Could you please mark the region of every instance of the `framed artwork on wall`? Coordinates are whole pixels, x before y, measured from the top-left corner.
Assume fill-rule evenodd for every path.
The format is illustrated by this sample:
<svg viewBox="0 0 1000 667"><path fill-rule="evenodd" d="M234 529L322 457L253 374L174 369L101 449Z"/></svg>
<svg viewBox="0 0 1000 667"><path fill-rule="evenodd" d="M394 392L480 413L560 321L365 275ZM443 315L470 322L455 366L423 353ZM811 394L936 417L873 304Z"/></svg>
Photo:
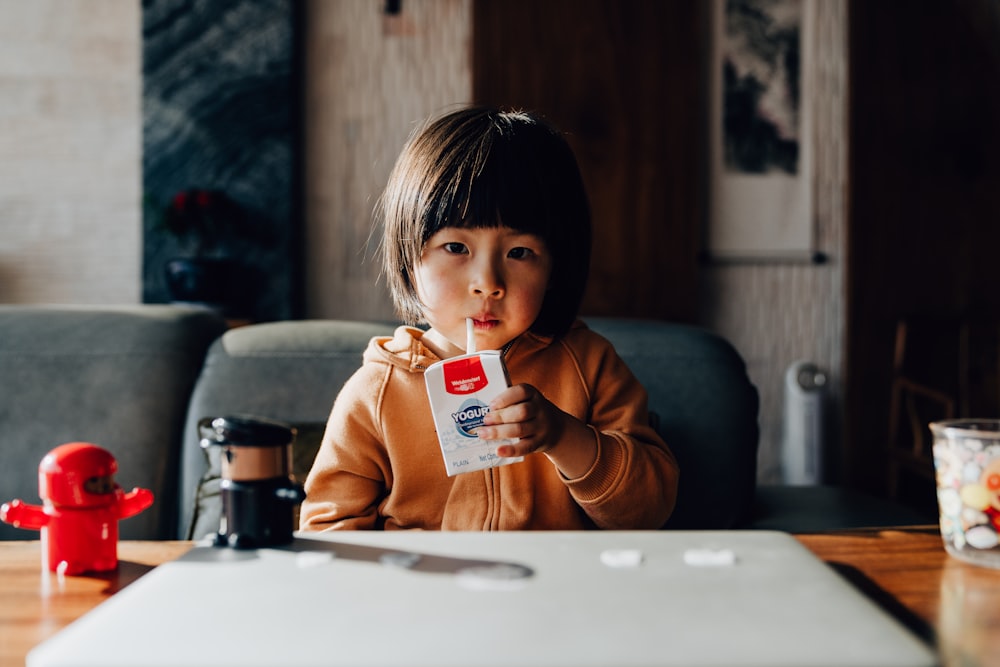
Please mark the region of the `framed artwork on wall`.
<svg viewBox="0 0 1000 667"><path fill-rule="evenodd" d="M714 0L712 22L711 97L708 223L706 249L709 259L721 261L782 261L815 260L812 195L813 147L810 73L813 0Z"/></svg>

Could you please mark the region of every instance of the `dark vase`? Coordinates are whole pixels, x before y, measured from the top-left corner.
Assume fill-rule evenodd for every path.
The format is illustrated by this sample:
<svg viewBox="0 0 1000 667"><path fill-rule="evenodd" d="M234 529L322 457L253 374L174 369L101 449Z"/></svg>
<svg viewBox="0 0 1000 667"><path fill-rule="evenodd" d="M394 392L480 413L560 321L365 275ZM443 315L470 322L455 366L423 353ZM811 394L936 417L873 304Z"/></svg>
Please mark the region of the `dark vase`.
<svg viewBox="0 0 1000 667"><path fill-rule="evenodd" d="M168 292L172 301L202 304L216 309L230 317L242 317L250 315L249 311L255 299L256 289L250 273L241 263L233 259L219 258L202 258L177 258L169 260L165 266L165 276Z"/></svg>

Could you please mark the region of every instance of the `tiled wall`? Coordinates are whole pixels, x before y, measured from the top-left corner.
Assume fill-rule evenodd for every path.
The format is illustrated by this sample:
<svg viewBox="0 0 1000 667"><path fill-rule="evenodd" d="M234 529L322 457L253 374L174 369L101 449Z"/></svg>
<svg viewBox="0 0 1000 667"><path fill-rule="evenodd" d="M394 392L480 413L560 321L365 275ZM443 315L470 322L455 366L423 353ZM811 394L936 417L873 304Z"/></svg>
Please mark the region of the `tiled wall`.
<svg viewBox="0 0 1000 667"><path fill-rule="evenodd" d="M139 3L126 0L31 0L0 0L0 302L122 303L139 301L140 246L140 54Z"/></svg>
<svg viewBox="0 0 1000 667"><path fill-rule="evenodd" d="M796 360L814 361L829 377L827 396L826 471L837 480L842 462L838 445L843 400L841 396L845 306L843 297L846 261L847 113L846 1L816 0L813 41L814 137L814 220L817 250L828 256L825 264L741 264L708 266L703 273L702 298L704 323L730 340L744 356L751 379L759 388L761 400L760 421L761 433L758 477L765 482L778 482L782 476L780 469L785 370Z"/></svg>
<svg viewBox="0 0 1000 667"><path fill-rule="evenodd" d="M471 96L471 0L405 1L401 15L385 15L380 0L352 0L345 2L309 2L306 19L306 68L309 73L306 103L306 172L307 268L306 309L313 317L391 319L395 317L383 282L379 280L375 240L369 243L373 208L405 139L419 120L446 110L449 106L468 102Z"/></svg>

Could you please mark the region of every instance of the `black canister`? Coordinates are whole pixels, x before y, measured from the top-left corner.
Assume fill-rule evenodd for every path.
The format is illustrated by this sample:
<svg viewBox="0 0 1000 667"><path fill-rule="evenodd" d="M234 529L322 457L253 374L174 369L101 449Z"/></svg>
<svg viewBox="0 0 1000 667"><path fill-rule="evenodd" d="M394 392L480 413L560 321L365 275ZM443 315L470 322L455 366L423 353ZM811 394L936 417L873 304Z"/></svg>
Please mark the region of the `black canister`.
<svg viewBox="0 0 1000 667"><path fill-rule="evenodd" d="M253 548L290 543L293 539L295 507L306 497L303 490L291 473L292 447L296 433L294 428L284 423L257 417L228 416L202 419L199 423L200 444L204 448L221 446L221 485L222 515L215 541L217 545L239 548Z"/></svg>

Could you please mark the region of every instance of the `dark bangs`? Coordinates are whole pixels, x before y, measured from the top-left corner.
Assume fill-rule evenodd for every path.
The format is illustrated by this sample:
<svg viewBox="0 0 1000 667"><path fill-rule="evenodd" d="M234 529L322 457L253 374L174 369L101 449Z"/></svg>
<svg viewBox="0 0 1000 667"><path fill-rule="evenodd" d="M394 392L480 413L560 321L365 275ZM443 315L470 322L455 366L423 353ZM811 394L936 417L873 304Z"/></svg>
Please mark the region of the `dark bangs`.
<svg viewBox="0 0 1000 667"><path fill-rule="evenodd" d="M553 258L552 277L541 312L531 330L543 335L562 336L576 317L589 274L591 231L589 204L574 155L560 133L527 113L483 110L479 116L469 119L472 126L453 135L454 141L442 151L439 177L432 192L422 230L422 244L443 227L482 228L504 226L542 238Z"/></svg>
<svg viewBox="0 0 1000 667"><path fill-rule="evenodd" d="M504 225L522 232L535 234L548 241L552 231L549 197L542 171L538 168L538 145L531 145L538 140L525 135L531 134L544 135L544 131L524 116L519 124L505 115L489 119L487 131L468 138L467 142L456 138L456 160L443 160L455 166L442 173L437 201L432 201L433 218L425 228L425 241L443 227L483 228Z"/></svg>
<svg viewBox="0 0 1000 667"><path fill-rule="evenodd" d="M533 115L522 112L507 112L481 107L459 109L429 123L411 137L393 169L378 208L383 221L382 255L383 272L399 315L407 322L418 322L423 314L411 277L427 239L446 227L477 228L503 226L542 237L553 259L552 275L541 312L531 330L542 335L559 336L566 332L577 315L590 268L591 224L589 205L575 157L566 141L556 130Z"/></svg>

